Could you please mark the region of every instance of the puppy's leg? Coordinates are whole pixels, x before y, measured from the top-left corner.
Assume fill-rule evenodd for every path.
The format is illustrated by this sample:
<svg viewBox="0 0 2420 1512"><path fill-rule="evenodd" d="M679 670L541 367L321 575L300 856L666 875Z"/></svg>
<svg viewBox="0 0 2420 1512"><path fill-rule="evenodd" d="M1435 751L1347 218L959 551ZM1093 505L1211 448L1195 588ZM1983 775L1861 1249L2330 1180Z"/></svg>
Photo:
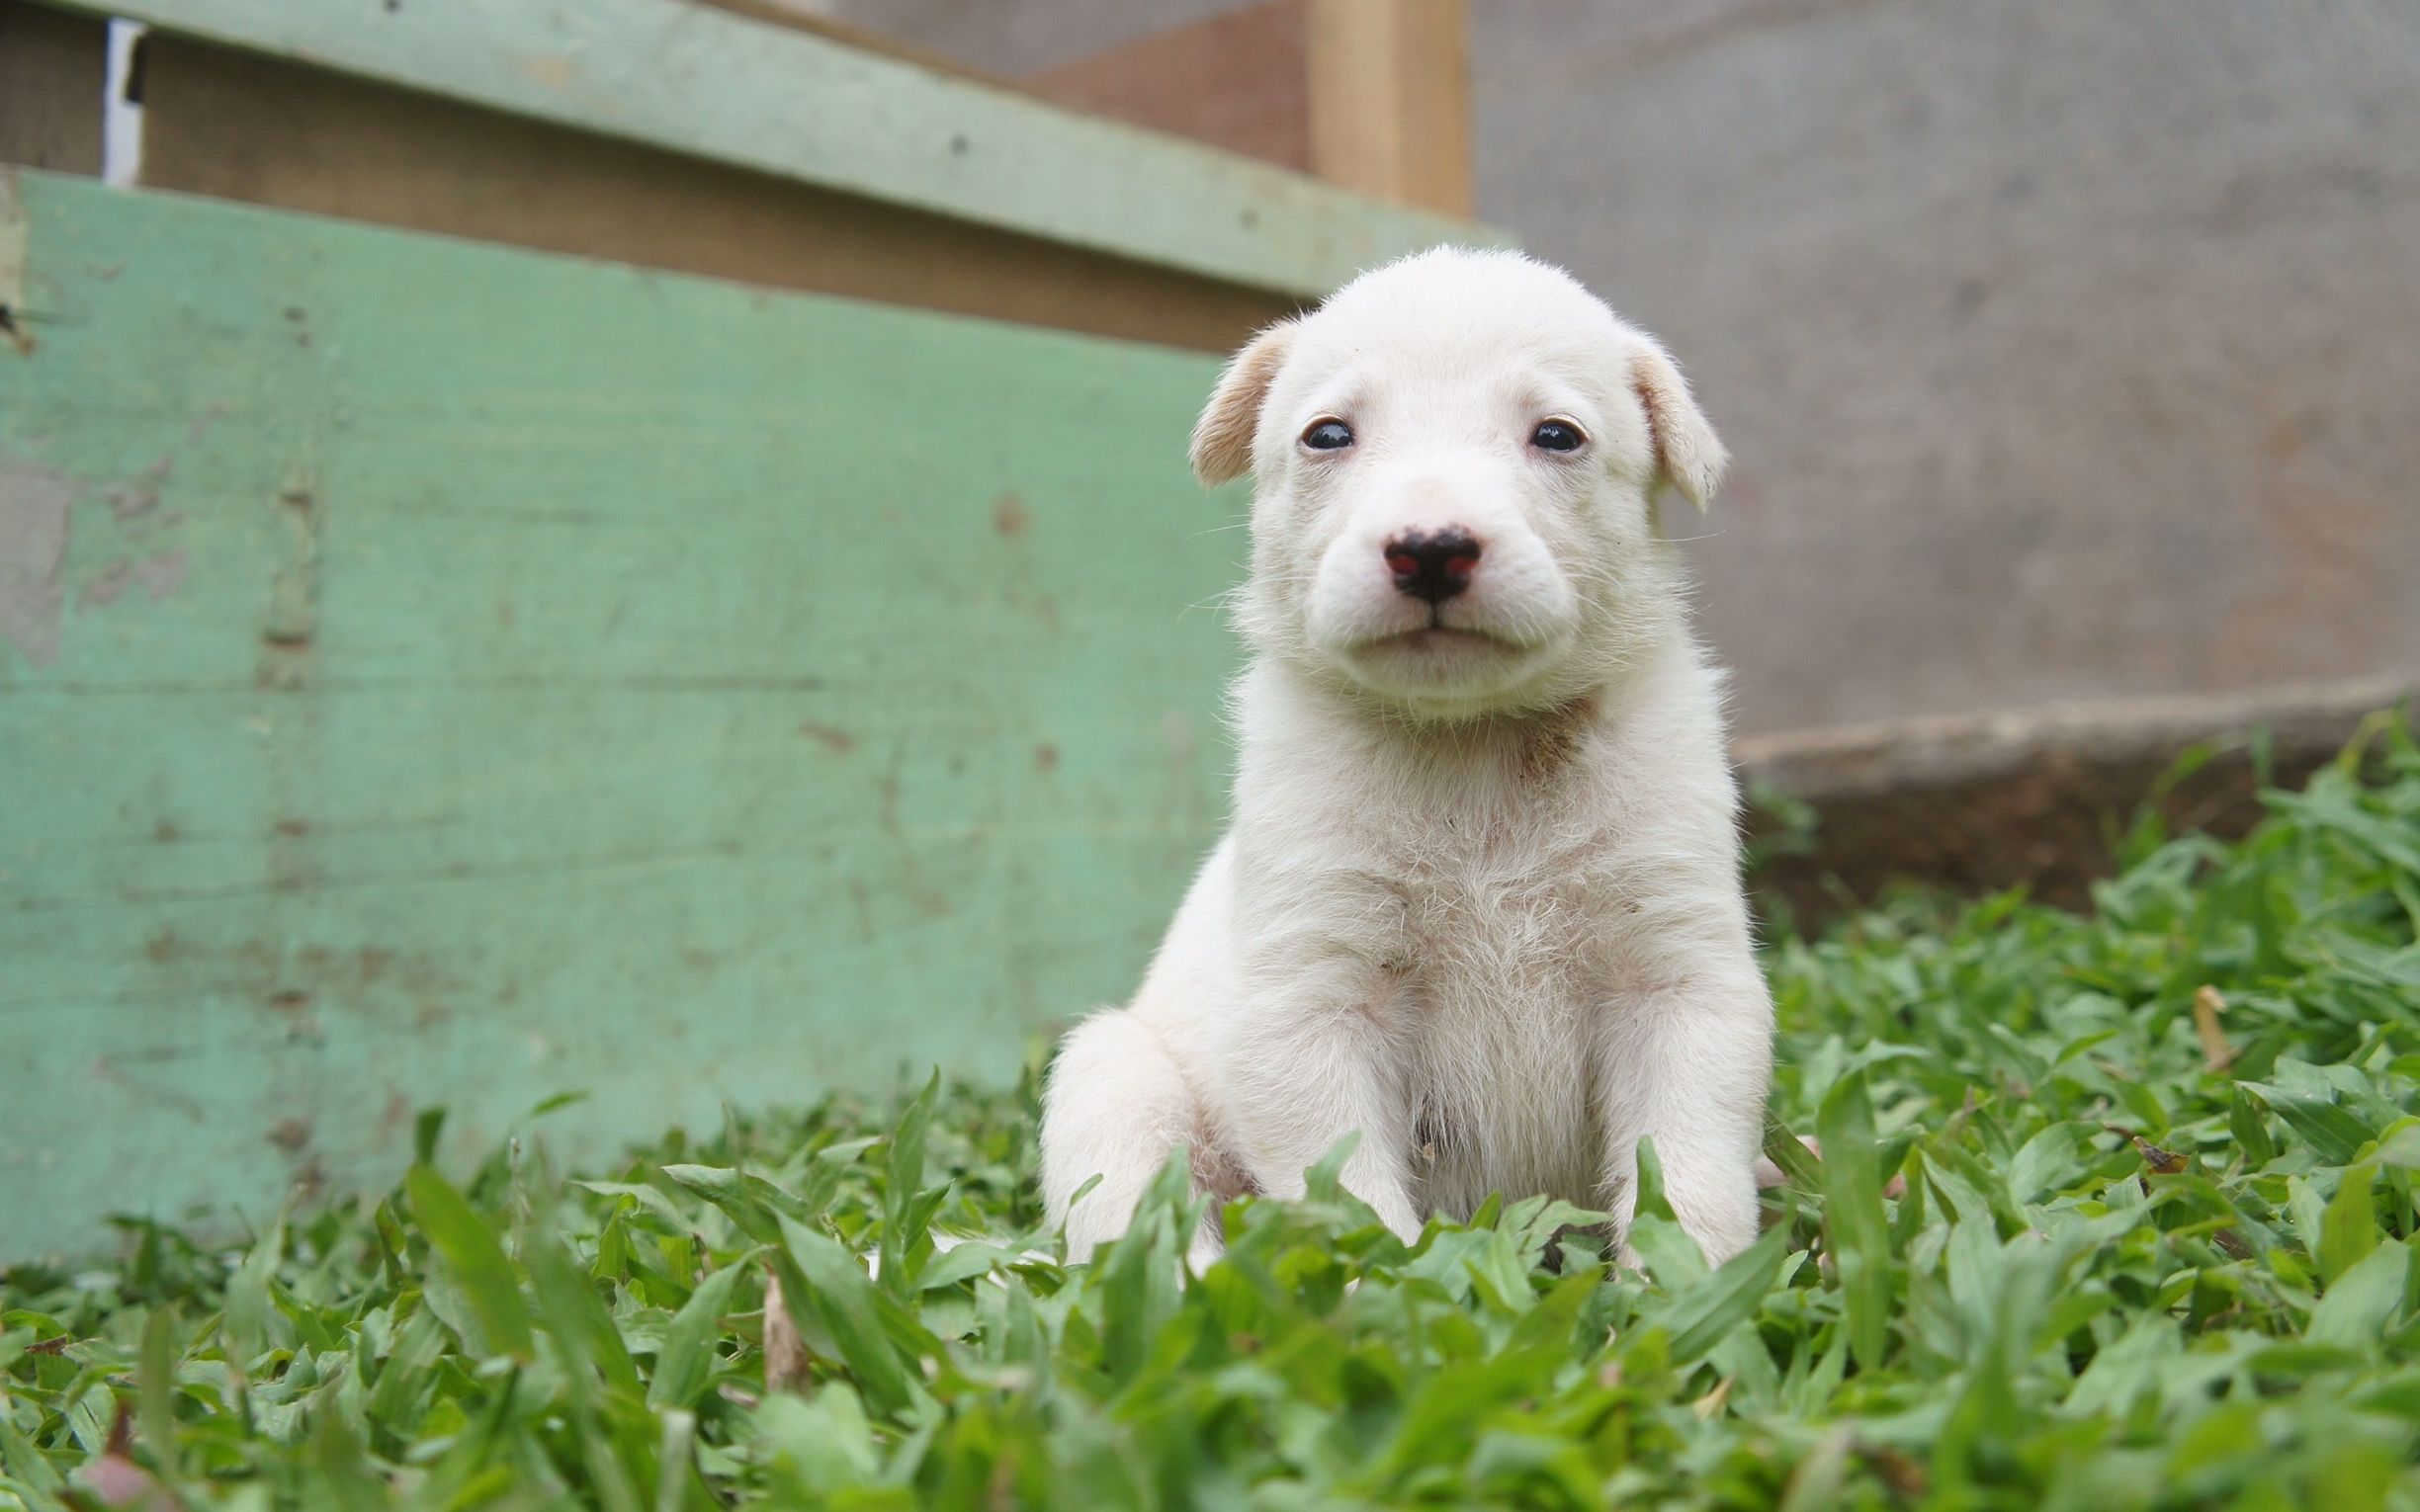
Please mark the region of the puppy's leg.
<svg viewBox="0 0 2420 1512"><path fill-rule="evenodd" d="M1131 1011L1111 1010L1094 1014L1067 1037L1049 1072L1040 1137L1043 1193L1050 1220L1065 1225L1070 1261L1086 1261L1098 1244L1125 1232L1144 1190L1173 1151L1187 1147L1202 1133L1198 1105L1178 1065L1161 1037ZM1191 1248L1197 1265L1216 1256L1210 1218ZM1096 1174L1102 1179L1078 1201L1074 1193Z"/></svg>
<svg viewBox="0 0 2420 1512"><path fill-rule="evenodd" d="M1331 949L1283 965L1263 958L1251 976L1259 986L1250 1006L1235 1014L1219 1044L1218 1092L1240 1156L1262 1192L1293 1200L1305 1194L1305 1172L1350 1133L1361 1136L1341 1172L1342 1183L1408 1243L1418 1238L1424 1222L1411 1195L1408 1166L1413 1121L1411 1100L1399 1085L1386 1027L1394 995L1381 970L1364 961Z"/></svg>
<svg viewBox="0 0 2420 1512"><path fill-rule="evenodd" d="M1608 1146L1604 1156L1609 1204L1625 1233L1636 1203L1636 1147L1641 1137L1653 1137L1674 1214L1716 1266L1753 1243L1759 1229L1755 1172L1771 1069L1772 1011L1769 994L1752 961L1743 961L1680 985L1613 1003L1601 1017L1599 1045L1600 1116Z"/></svg>

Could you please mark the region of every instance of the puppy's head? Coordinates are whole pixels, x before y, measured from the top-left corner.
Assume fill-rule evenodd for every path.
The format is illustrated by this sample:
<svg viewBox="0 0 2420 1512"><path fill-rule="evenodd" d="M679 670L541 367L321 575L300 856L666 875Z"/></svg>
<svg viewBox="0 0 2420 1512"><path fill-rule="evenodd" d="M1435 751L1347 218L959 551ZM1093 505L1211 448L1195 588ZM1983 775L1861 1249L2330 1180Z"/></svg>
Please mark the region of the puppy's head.
<svg viewBox="0 0 2420 1512"><path fill-rule="evenodd" d="M1669 356L1564 273L1514 253L1436 249L1362 275L1311 314L1266 329L1231 362L1193 434L1192 464L1206 484L1253 473L1253 572L1242 601L1242 626L1252 642L1421 715L1447 718L1553 706L1602 685L1673 616L1681 587L1653 524L1653 496L1667 483L1702 509L1721 477L1726 456Z"/></svg>

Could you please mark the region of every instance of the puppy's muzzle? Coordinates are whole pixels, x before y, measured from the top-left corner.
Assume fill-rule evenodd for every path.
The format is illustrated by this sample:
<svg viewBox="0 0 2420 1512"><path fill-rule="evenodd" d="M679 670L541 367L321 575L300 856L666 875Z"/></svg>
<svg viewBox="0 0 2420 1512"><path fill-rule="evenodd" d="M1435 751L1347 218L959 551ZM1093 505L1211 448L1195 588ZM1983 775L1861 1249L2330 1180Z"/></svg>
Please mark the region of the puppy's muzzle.
<svg viewBox="0 0 2420 1512"><path fill-rule="evenodd" d="M1408 532L1385 545L1386 561L1398 591L1435 606L1463 592L1469 585L1481 554L1481 543L1464 528L1449 526L1433 533Z"/></svg>

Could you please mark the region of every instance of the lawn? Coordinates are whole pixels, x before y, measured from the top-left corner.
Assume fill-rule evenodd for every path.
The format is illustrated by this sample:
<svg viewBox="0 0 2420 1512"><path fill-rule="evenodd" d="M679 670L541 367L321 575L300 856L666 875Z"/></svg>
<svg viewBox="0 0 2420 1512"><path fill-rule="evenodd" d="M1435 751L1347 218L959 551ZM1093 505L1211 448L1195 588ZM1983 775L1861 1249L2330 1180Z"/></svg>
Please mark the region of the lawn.
<svg viewBox="0 0 2420 1512"><path fill-rule="evenodd" d="M2420 1507L2420 1280L2411 1245L2420 1124L2420 750L2384 721L2239 845L2134 827L2089 918L2023 902L1903 899L1768 951L1783 1030L1772 1150L1789 1171L1762 1242L1710 1274L1650 1186L1636 1237L1650 1275L1615 1275L1577 1210L1515 1201L1403 1246L1329 1179L1305 1203L1230 1209L1228 1258L1180 1283L1183 1188L1167 1181L1136 1233L1084 1269L1058 1265L1034 1205L1034 1093L939 1088L734 1125L709 1140L670 1138L588 1180L550 1169L543 1117L460 1187L422 1166L383 1200L303 1215L226 1250L130 1223L124 1259L80 1273L16 1270L0 1281L0 1506L491 1507ZM802 1346L767 1389L763 1301L778 1274ZM1820 1134L1820 1163L1788 1135Z"/></svg>

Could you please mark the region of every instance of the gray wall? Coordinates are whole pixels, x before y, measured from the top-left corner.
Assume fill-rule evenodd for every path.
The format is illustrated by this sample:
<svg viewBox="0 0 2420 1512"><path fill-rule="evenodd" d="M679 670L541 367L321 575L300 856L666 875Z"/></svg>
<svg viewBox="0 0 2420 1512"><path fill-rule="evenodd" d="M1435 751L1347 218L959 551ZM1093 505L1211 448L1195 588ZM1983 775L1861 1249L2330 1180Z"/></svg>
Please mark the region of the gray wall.
<svg viewBox="0 0 2420 1512"><path fill-rule="evenodd" d="M1479 208L1667 338L1688 368L1740 464L1696 542L1707 631L1739 673L1738 719L1751 729L2112 697L2245 689L2274 681L2420 668L2420 2L2385 0L1472 0ZM1190 0L843 0L838 13L1004 73L1029 71L1217 8Z"/></svg>

